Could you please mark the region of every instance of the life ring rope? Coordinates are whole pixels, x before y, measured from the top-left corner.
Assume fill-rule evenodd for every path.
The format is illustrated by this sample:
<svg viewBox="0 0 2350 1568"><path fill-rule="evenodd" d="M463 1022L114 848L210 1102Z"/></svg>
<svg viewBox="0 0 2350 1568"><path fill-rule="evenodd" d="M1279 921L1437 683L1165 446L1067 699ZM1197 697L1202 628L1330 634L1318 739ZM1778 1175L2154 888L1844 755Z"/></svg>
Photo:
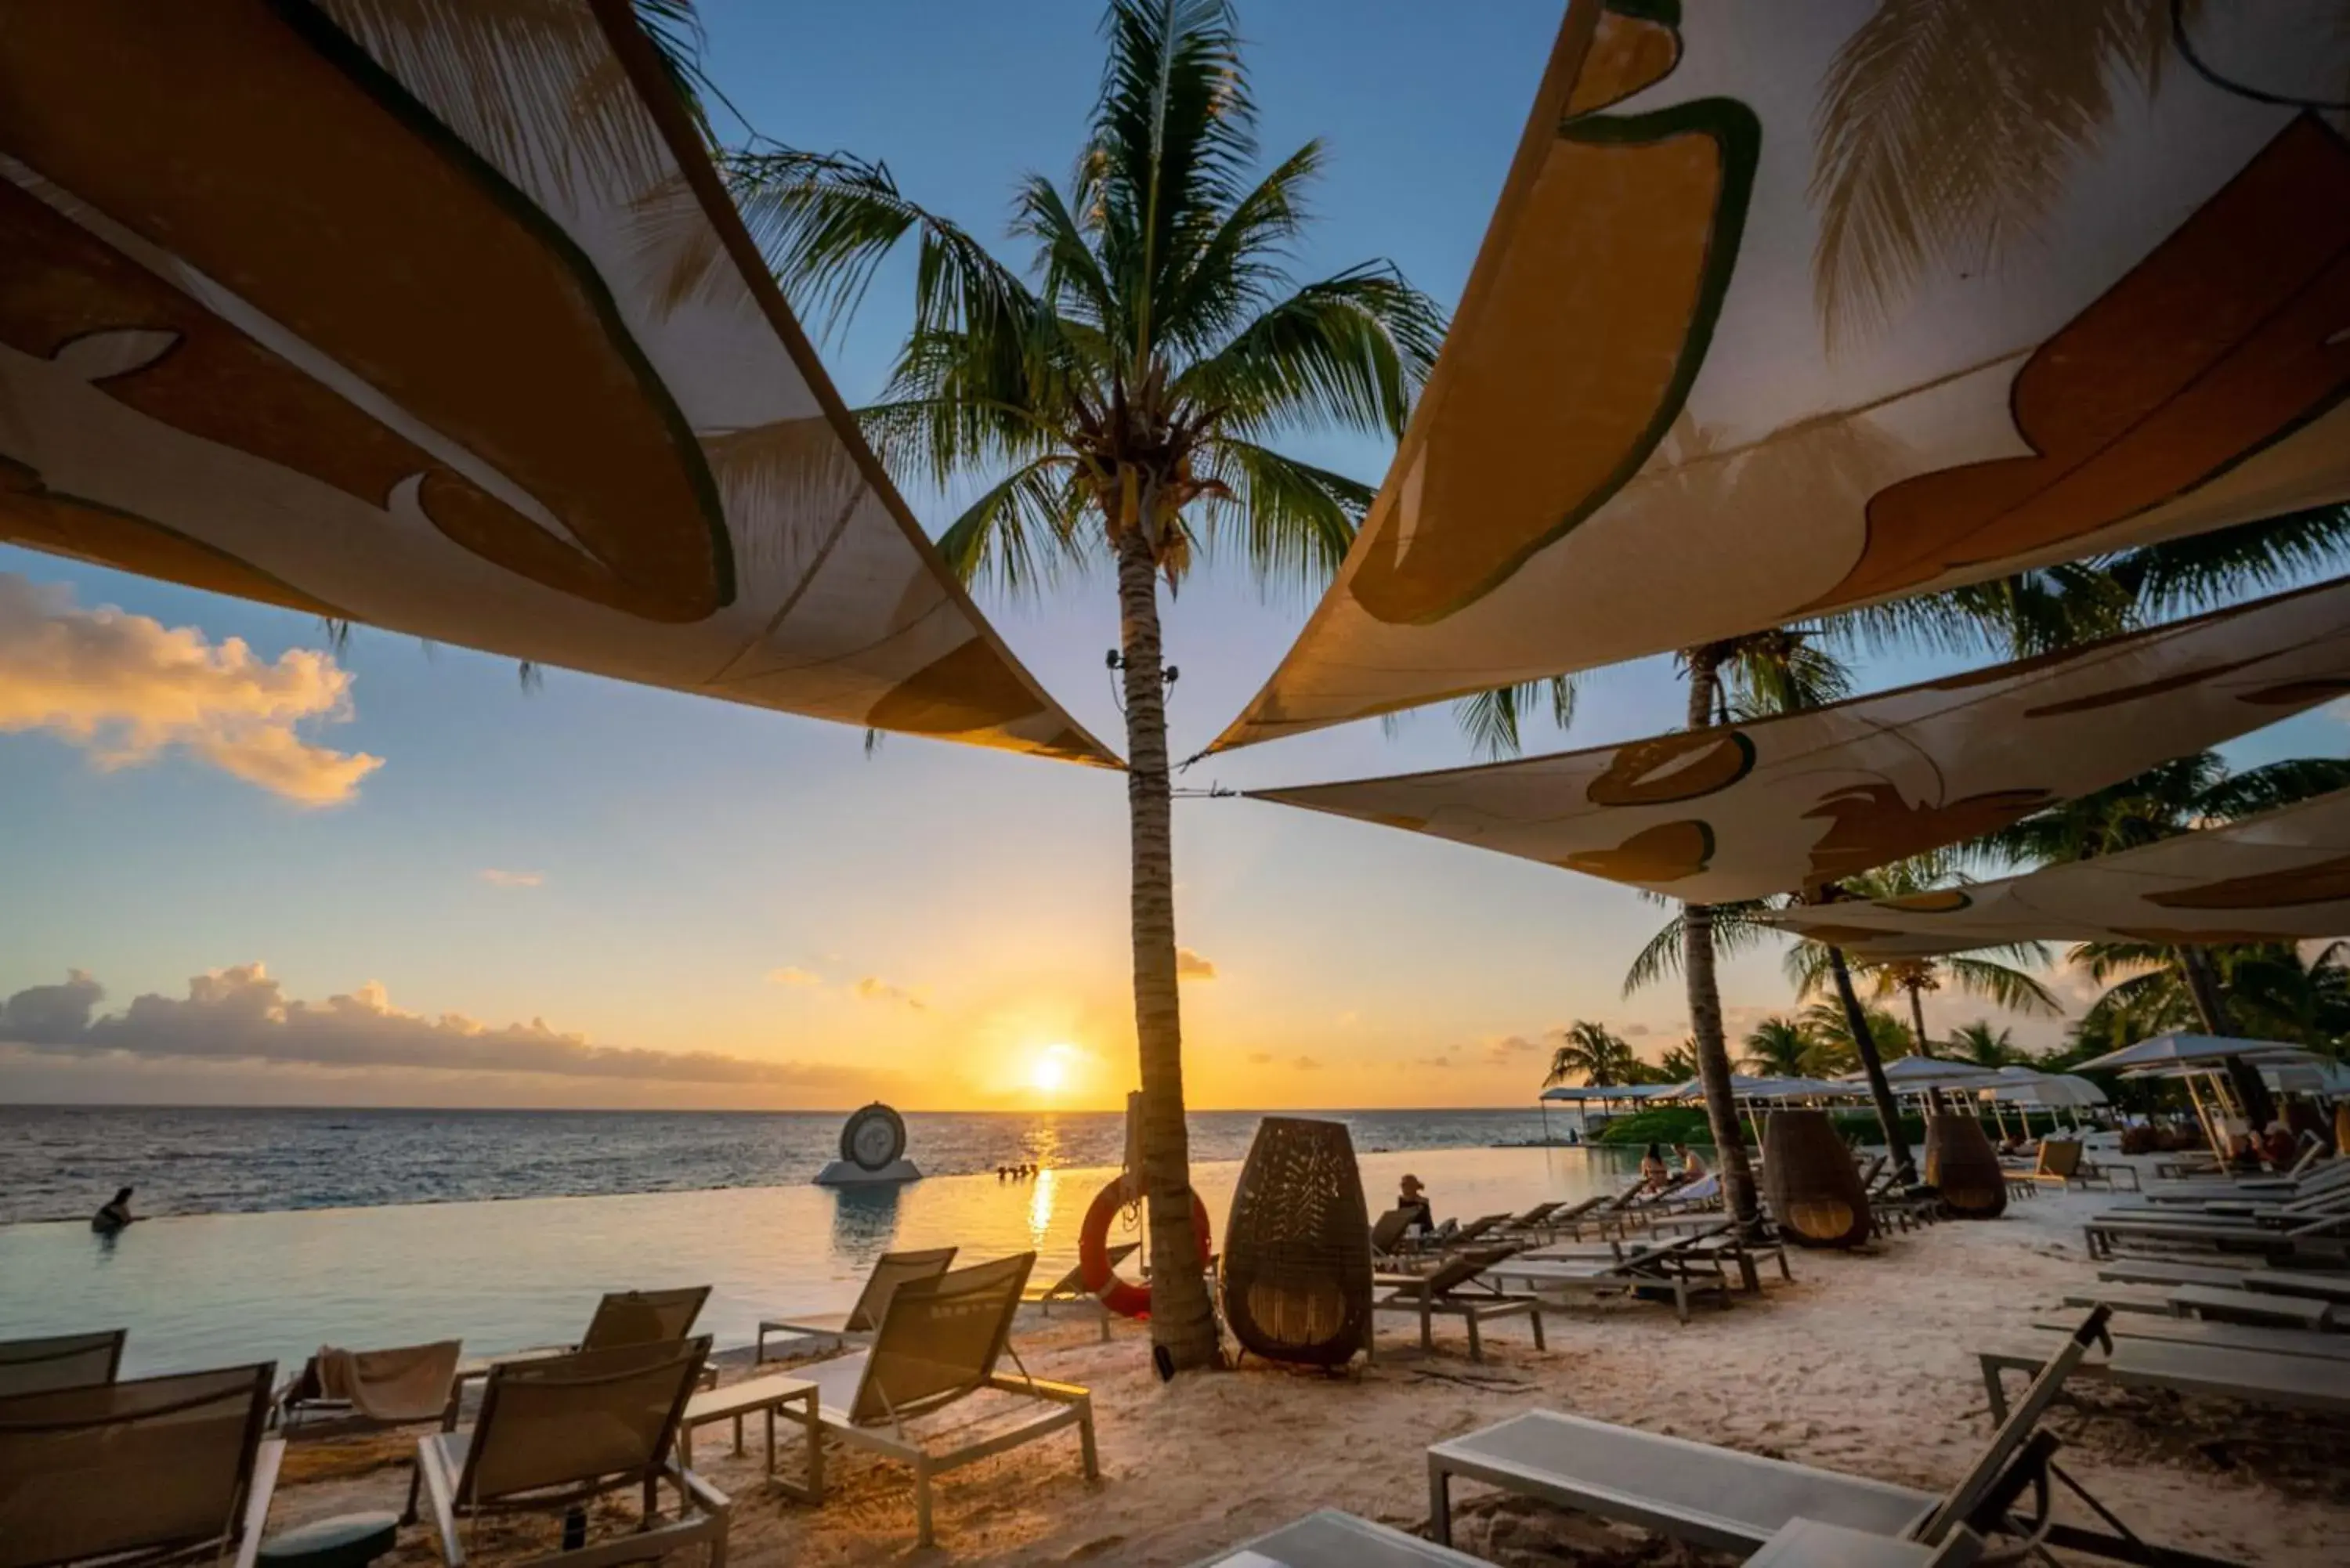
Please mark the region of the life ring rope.
<svg viewBox="0 0 2350 1568"><path fill-rule="evenodd" d="M1085 1217L1079 1238L1080 1280L1109 1311L1129 1318L1145 1319L1149 1315L1151 1293L1148 1285L1130 1282L1119 1277L1107 1259L1107 1238L1111 1224L1121 1210L1140 1210L1139 1184L1125 1174L1110 1180L1095 1197ZM1195 1191L1191 1194L1192 1224L1201 1266L1205 1267L1212 1254L1211 1221L1205 1204Z"/></svg>

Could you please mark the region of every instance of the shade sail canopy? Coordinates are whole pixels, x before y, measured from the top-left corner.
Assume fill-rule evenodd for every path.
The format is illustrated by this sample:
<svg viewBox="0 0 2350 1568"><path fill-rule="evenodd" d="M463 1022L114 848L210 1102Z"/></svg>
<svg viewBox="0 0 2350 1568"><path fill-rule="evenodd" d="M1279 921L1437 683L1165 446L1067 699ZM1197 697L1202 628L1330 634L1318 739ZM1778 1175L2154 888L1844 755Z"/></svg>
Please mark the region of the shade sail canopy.
<svg viewBox="0 0 2350 1568"><path fill-rule="evenodd" d="M2090 793L2350 691L2350 578L2048 657L2020 661L1752 724L1659 735L1617 746L1419 774L1252 793L1261 798L1419 831L1702 902L1744 899L1807 888L1997 829L2053 801Z"/></svg>
<svg viewBox="0 0 2350 1568"><path fill-rule="evenodd" d="M2306 1054L2302 1048L2287 1043L2233 1037L2220 1037L2173 1032L2158 1035L2076 1065L2076 1071L2127 1072L2137 1069L2172 1068L2195 1064L2218 1064L2232 1057L2260 1058L2279 1057L2294 1058Z"/></svg>
<svg viewBox="0 0 2350 1568"><path fill-rule="evenodd" d="M1101 763L1112 760L1019 666L951 578L860 438L770 279L655 55L619 0L471 0L463 5L229 0L188 7L86 0L7 9L0 23L0 539L240 597L511 656L816 717Z"/></svg>
<svg viewBox="0 0 2350 1568"><path fill-rule="evenodd" d="M2350 483L2350 146L2323 118L2272 100L2337 97L2350 40L2303 4L2187 7L2206 75L2182 57L2156 4L2133 44L2090 26L1948 27L1939 9L1841 0L1781 7L1718 0L1573 0L1438 368L1341 572L1283 665L1215 744L1227 748L1444 698L1758 630L1829 611L2342 499Z"/></svg>
<svg viewBox="0 0 2350 1568"><path fill-rule="evenodd" d="M2328 938L2350 933L2350 789L2226 826L2181 835L2136 849L2048 867L2024 876L1880 900L1844 902L1761 914L1761 920L1868 958L1918 956L2035 940L2074 941L2117 940L2186 945Z"/></svg>
<svg viewBox="0 0 2350 1568"><path fill-rule="evenodd" d="M1576 1103L1614 1100L1638 1101L1662 1097L1669 1095L1680 1085L1649 1084L1635 1085L1555 1085L1544 1089L1540 1098L1545 1101Z"/></svg>

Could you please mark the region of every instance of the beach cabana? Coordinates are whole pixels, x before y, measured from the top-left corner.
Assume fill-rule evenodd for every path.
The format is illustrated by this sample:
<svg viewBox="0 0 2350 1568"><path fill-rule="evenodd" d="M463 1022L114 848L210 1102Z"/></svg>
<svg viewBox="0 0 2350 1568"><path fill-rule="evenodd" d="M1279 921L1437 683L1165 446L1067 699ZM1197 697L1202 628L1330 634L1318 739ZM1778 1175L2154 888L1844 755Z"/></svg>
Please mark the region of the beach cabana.
<svg viewBox="0 0 2350 1568"><path fill-rule="evenodd" d="M625 5L492 0L426 6L85 4L12 8L0 35L0 540L344 622L798 714L1106 764L1113 759L1019 665L947 569L867 445L778 292L663 61Z"/></svg>

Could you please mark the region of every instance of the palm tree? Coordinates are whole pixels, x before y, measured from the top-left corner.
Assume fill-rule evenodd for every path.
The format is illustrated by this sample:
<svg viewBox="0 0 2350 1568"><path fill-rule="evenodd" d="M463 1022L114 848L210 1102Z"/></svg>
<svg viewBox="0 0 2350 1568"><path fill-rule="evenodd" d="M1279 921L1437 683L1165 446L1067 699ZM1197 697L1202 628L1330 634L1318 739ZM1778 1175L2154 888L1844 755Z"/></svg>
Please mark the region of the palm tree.
<svg viewBox="0 0 2350 1568"><path fill-rule="evenodd" d="M1825 1052L1857 1062L1859 1037L1853 1029L1851 1012L1837 1001L1821 1000L1805 1006L1801 1015L1802 1023ZM1859 1010L1867 1040L1885 1058L1897 1059L1915 1054L1915 1041L1908 1027L1886 1008L1867 1007Z"/></svg>
<svg viewBox="0 0 2350 1568"><path fill-rule="evenodd" d="M1963 847L1960 854L2001 866L2039 866L2082 859L2156 842L2208 825L2234 821L2350 786L2350 760L2292 758L2233 773L2217 753L2208 752L2174 759L2106 790L2059 803ZM2154 961L2168 964L2204 1033L2226 1036L2234 1028L2223 982L2229 950L2225 947L2178 946L2157 950L2138 944L2085 944L2067 955L2098 978ZM2265 1125L2274 1106L2257 1071L2236 1058L2228 1058L2230 1078L2256 1125Z"/></svg>
<svg viewBox="0 0 2350 1568"><path fill-rule="evenodd" d="M1545 1086L1563 1084L1578 1075L1589 1087L1618 1086L1637 1081L1644 1066L1627 1043L1596 1022L1578 1020L1560 1033L1561 1044L1554 1051L1551 1067L1544 1080Z"/></svg>
<svg viewBox="0 0 2350 1568"><path fill-rule="evenodd" d="M1980 1019L1953 1031L1949 1041L1962 1060L1992 1069L2022 1063L2028 1059L2028 1054L2013 1044L2012 1028L1994 1028L1988 1020Z"/></svg>
<svg viewBox="0 0 2350 1568"><path fill-rule="evenodd" d="M1660 1082L1685 1083L1697 1077L1698 1067L1693 1039L1686 1039L1681 1043L1667 1049L1657 1064Z"/></svg>
<svg viewBox="0 0 2350 1568"><path fill-rule="evenodd" d="M1804 1075L1815 1043L1802 1022L1779 1015L1763 1019L1744 1036L1739 1066L1748 1073L1764 1076L1795 1077Z"/></svg>
<svg viewBox="0 0 2350 1568"><path fill-rule="evenodd" d="M953 569L1019 591L1051 580L1057 567L1097 555L1113 562L1121 618L1119 668L1128 730L1135 1007L1140 1064L1142 1182L1149 1204L1154 1343L1179 1368L1211 1365L1217 1355L1213 1317L1192 1241L1172 895L1170 773L1159 597L1208 548L1232 548L1260 576L1319 586L1343 558L1371 489L1277 452L1267 441L1316 425L1399 437L1442 337L1442 311L1386 263L1365 264L1297 287L1281 263L1304 229L1303 194L1322 167L1322 144L1308 142L1252 182L1256 111L1229 0L1110 0L1104 24L1108 53L1091 126L1066 190L1032 173L1017 187L1011 233L1033 250L1025 271L997 260L968 232L908 197L881 162L789 150L740 153L729 161L735 197L795 307L837 317L859 301L884 256L907 241L917 250L912 325L880 403L859 415L887 463L945 487L977 472L993 479L938 541Z"/></svg>

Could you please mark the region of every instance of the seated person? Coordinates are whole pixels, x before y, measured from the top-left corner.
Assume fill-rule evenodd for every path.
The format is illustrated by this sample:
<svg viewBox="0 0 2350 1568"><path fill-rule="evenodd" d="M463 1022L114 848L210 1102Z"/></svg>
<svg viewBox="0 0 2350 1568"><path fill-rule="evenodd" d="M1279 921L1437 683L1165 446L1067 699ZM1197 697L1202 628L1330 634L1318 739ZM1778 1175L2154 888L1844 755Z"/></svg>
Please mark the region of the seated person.
<svg viewBox="0 0 2350 1568"><path fill-rule="evenodd" d="M1684 1181L1695 1181L1708 1174L1708 1166L1686 1143L1677 1143L1674 1147L1674 1155L1679 1165L1679 1175Z"/></svg>
<svg viewBox="0 0 2350 1568"><path fill-rule="evenodd" d="M1648 1145L1640 1161L1639 1170L1643 1188L1652 1193L1661 1191L1670 1183L1669 1171L1658 1143L1652 1142Z"/></svg>
<svg viewBox="0 0 2350 1568"><path fill-rule="evenodd" d="M1426 1232L1434 1230L1431 1203L1423 1185L1416 1176L1407 1173L1401 1178L1396 1207L1413 1215L1408 1229Z"/></svg>
<svg viewBox="0 0 2350 1568"><path fill-rule="evenodd" d="M2297 1141L2284 1122L2279 1119L2272 1122L2262 1141L2262 1154L2272 1167L2281 1170L2290 1168L2298 1154Z"/></svg>

